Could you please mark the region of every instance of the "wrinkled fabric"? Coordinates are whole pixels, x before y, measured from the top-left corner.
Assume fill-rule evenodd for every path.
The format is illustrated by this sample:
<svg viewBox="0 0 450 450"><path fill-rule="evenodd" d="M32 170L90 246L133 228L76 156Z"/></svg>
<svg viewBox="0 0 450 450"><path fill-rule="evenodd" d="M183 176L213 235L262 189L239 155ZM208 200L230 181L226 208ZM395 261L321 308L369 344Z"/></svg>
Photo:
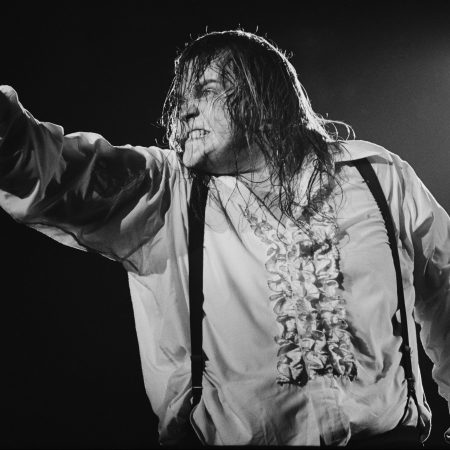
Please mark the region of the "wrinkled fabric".
<svg viewBox="0 0 450 450"><path fill-rule="evenodd" d="M290 383L305 385L309 379L328 374L352 380L356 375L356 368L350 334L347 329L345 300L339 291L339 279L342 275L339 269L339 256L335 210L325 201L313 208L314 212L310 215L308 206L300 207L301 199L296 199L298 204L294 211L294 220L288 218L284 226L278 225L276 229L268 222L266 214L261 215L264 205L258 206L253 214L248 207L242 212L257 237L267 245L265 268L269 274L268 286L272 293L269 298L281 332L273 338L278 345L277 381L281 384Z"/></svg>
<svg viewBox="0 0 450 450"><path fill-rule="evenodd" d="M408 406L404 371L402 366L400 319L397 303L395 273L385 227L375 201L351 161L367 156L374 167L392 212L398 240L414 369L424 438L429 432L431 414L424 399L419 370L413 315L421 326L421 340L434 365L433 376L447 402L450 394L449 373L450 323L449 298L449 218L404 160L376 145L362 141L346 141L335 162L339 180L323 207L327 216L313 217L304 229L288 222L280 224L243 182L231 176L212 177L205 215L203 348L206 356L202 399L192 412L190 406L190 363L187 204L192 184L174 152L152 147L114 146L94 133L77 133L65 136L62 127L37 121L21 106L13 89L0 87L7 105L0 128L0 206L17 220L71 247L93 250L122 263L127 270L146 390L159 422L162 444L181 442L189 419L202 440L209 444L264 445L344 445L351 438L365 437L394 429L407 409L402 423L415 426L419 415L412 401ZM300 180L299 196L308 182L307 175Z"/></svg>

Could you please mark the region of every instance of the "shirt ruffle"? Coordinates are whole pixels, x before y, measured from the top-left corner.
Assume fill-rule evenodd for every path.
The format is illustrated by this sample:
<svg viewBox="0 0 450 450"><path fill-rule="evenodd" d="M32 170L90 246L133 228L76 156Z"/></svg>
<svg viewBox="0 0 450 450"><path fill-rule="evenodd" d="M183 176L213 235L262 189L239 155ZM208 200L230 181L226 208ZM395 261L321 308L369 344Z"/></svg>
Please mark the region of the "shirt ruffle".
<svg viewBox="0 0 450 450"><path fill-rule="evenodd" d="M274 339L278 345L277 381L282 384L287 383L305 386L308 380L324 375L345 377L351 380L357 375L353 348L346 318L346 304L341 287L342 275L339 269L339 251L337 245L337 227L334 209L328 201L321 199L319 208L312 209L298 205L293 216L302 223L301 228L288 218L284 226L279 224L276 230L266 218L262 206L252 213L248 206L243 209L243 213L255 234L267 247L265 267L269 274L268 287L273 292L269 297L281 332Z"/></svg>

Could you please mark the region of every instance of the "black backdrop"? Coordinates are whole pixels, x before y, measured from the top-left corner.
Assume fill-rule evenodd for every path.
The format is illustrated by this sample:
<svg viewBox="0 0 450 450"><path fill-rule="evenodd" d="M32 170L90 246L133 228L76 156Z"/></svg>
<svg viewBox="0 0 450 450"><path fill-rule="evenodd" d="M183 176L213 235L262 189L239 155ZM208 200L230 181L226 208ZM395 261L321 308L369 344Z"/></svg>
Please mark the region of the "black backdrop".
<svg viewBox="0 0 450 450"><path fill-rule="evenodd" d="M170 80L174 55L190 37L206 31L240 27L261 33L289 52L316 110L330 118L344 120L354 127L357 137L379 143L408 160L445 209L450 212L449 184L450 44L450 9L445 2L429 1L425 3L353 1L329 2L201 2L192 0L188 2L125 2L117 3L83 2L17 2L0 6L0 83L14 85L23 104L39 119L63 125L67 133L81 130L98 132L116 144L151 145L161 140L162 130L156 125ZM144 391L126 275L118 264L65 247L17 224L0 211L1 286L0 290L1 330L1 419L0 448L143 448L157 445L157 424ZM430 362L422 355L427 395L434 412L434 430L427 447L442 446L441 434L450 423L445 402L437 396L435 383L429 378Z"/></svg>

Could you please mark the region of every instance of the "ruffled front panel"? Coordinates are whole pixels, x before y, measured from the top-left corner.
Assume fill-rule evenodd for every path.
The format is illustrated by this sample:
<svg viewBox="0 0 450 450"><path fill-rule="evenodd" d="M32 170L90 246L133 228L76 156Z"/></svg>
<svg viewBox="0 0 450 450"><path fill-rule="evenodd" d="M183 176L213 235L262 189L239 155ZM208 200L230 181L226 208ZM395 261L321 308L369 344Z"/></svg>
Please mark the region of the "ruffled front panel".
<svg viewBox="0 0 450 450"><path fill-rule="evenodd" d="M309 379L324 375L346 377L352 380L356 375L356 368L351 340L346 319L346 304L341 286L342 275L339 269L339 251L337 245L337 230L335 213L331 205L325 201L320 201L320 207L313 210L297 206L294 217L301 226L288 219L284 225L278 224L276 228L268 221L262 205L258 209L246 207L241 209L255 234L267 247L265 267L268 273L268 286L272 293L269 297L280 332L274 339L278 345L277 380L280 384L289 383L299 385L305 385Z"/></svg>

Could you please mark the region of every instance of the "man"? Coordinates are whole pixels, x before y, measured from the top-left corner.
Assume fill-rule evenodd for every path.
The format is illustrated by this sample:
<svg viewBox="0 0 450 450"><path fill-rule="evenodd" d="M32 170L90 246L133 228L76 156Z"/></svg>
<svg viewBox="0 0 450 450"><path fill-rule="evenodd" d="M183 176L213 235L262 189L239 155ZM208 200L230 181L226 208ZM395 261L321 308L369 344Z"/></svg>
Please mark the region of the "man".
<svg viewBox="0 0 450 450"><path fill-rule="evenodd" d="M170 149L113 146L96 133L78 133L65 136L59 126L36 121L19 103L13 88L1 87L1 206L16 219L72 247L93 250L122 263L128 273L146 390L159 421L160 440L164 444L183 444L194 429L194 439L206 444L263 445L359 445L368 442L389 443L399 439L412 445L429 435L431 415L421 385L412 312L421 325L423 342L435 365L434 375L442 394L448 401L450 390L448 379L449 309L448 299L449 219L404 160L380 147L363 141L344 141L333 131L334 123L315 115L292 67L281 51L261 37L241 31L208 33L189 44L176 61L174 80L166 101L163 115ZM203 327L202 395L194 407L191 402L191 336L189 322L189 277L197 268L189 263L189 217L203 225L203 316L192 328ZM400 318L395 259L389 245L387 226L372 194L355 165L365 157L381 183L394 222L411 343L404 343L405 320ZM402 350L411 347L413 374L409 374ZM209 191L204 212L200 204L205 185Z"/></svg>

